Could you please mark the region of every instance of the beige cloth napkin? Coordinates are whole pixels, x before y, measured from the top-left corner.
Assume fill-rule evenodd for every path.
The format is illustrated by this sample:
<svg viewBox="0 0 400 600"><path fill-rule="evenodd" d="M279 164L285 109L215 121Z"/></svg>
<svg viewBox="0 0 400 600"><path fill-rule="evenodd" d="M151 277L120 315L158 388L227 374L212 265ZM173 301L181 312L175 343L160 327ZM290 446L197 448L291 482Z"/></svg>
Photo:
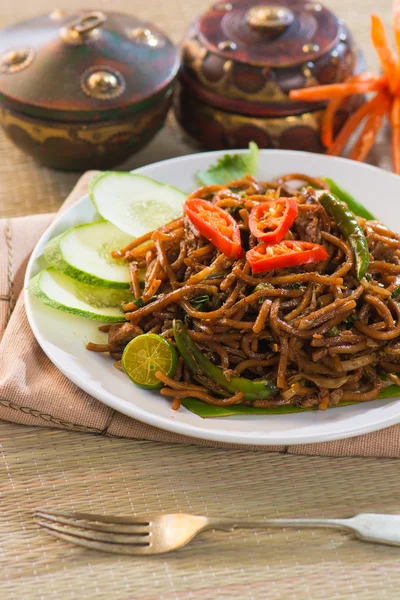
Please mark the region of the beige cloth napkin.
<svg viewBox="0 0 400 600"><path fill-rule="evenodd" d="M400 456L400 425L367 435L341 441L318 444L256 448L238 445L231 445L195 439L160 430L123 415L97 401L78 388L56 369L39 347L30 329L25 313L22 290L24 275L28 259L37 241L53 218L51 214L43 214L0 221L0 419L28 425L63 428L100 434L164 442L194 444L212 446L315 455L396 457ZM89 171L80 180L64 204L62 210L69 206L86 192L88 182L94 173Z"/></svg>

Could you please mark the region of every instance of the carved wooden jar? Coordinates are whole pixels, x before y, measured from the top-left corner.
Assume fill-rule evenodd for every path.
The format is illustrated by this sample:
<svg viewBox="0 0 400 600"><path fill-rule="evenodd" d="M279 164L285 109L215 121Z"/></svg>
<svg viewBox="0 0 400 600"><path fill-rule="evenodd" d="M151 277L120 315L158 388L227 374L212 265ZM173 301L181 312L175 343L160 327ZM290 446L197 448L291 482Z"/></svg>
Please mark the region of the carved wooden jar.
<svg viewBox="0 0 400 600"><path fill-rule="evenodd" d="M6 134L22 149L46 165L62 169L108 168L120 163L148 143L163 124L172 100L172 86L179 67L179 53L167 36L153 25L125 14L81 11L70 14L57 10L0 31L0 122Z"/></svg>
<svg viewBox="0 0 400 600"><path fill-rule="evenodd" d="M291 89L343 81L361 67L358 53L348 29L333 13L319 3L302 0L274 0L273 4L258 4L256 0L232 0L216 2L192 27L183 42L179 84L174 103L175 113L181 126L203 146L210 149L245 148L252 139L262 148L282 148L315 151L322 151L319 133L324 104L306 104L291 100L288 95ZM355 106L344 102L335 126L340 127Z"/></svg>

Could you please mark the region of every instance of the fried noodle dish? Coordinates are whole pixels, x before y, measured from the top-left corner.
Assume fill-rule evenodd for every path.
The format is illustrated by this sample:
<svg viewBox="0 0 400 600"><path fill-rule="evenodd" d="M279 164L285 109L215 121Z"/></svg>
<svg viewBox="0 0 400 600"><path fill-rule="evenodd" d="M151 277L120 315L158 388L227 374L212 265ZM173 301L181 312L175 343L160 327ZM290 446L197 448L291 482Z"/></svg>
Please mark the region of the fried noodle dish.
<svg viewBox="0 0 400 600"><path fill-rule="evenodd" d="M178 365L173 378L158 371L157 376L162 382L161 394L172 398L176 409L181 399L189 396L213 405L247 404L257 408L290 405L302 408L317 407L322 410L347 402L362 402L376 399L383 387L400 382L396 374L400 369L400 307L396 299L400 292L400 237L378 221L357 217L334 195L324 181L301 174L289 174L271 182L260 182L249 176L226 184L205 186L192 193L185 202L183 216L139 238L112 255L129 262L134 300L124 305L126 322L103 326L102 331L108 331L108 345L89 344L89 349L108 353L119 362L125 347L135 337L144 333L155 333L170 341L178 351ZM139 276L144 272L144 288Z"/></svg>

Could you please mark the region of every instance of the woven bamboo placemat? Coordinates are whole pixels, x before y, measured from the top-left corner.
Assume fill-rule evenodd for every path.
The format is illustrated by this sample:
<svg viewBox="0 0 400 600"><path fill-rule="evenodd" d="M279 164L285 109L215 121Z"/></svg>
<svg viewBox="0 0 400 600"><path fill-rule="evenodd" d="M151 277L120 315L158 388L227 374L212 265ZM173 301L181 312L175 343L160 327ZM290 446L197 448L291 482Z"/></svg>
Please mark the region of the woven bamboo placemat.
<svg viewBox="0 0 400 600"><path fill-rule="evenodd" d="M0 423L0 599L35 600L138 600L308 600L343 599L382 600L399 598L398 552L393 548L363 544L334 531L298 531L207 533L176 554L143 559L105 555L60 543L35 527L31 511L38 507L91 510L102 513L122 514L178 511L239 516L343 516L360 511L400 512L399 462L389 459L337 459L266 454L178 445L166 445ZM0 132L0 217L55 211L77 181L79 174L48 170L20 152ZM130 0L113 0L112 9L131 12L160 24L177 42L193 17L208 6L209 0ZM325 3L344 18L365 50L370 68L378 68L369 44L368 15L375 9L390 23L390 0L384 0L378 6L371 0L330 0ZM154 161L195 151L193 147L184 142L171 119L167 126L147 148L122 167L133 168ZM7 1L0 2L0 27L56 8L51 0ZM387 139L384 135L369 161L388 168ZM82 7L82 0L61 0L57 5L70 11ZM109 8L109 1L84 1L85 8Z"/></svg>
<svg viewBox="0 0 400 600"><path fill-rule="evenodd" d="M400 482L397 460L307 458L175 445L106 438L92 435L7 425L3 423L0 427L5 470L0 479L1 512L0 527L0 594L3 599L111 600L323 600L344 599L383 600L399 598L399 549L362 543L335 531L319 530L260 532L247 531L231 533L209 532L200 536L180 551L169 555L143 558L101 554L58 541L37 529L32 519L32 510L39 506L116 514L186 512L202 514L244 516L347 515L361 510L399 512Z"/></svg>

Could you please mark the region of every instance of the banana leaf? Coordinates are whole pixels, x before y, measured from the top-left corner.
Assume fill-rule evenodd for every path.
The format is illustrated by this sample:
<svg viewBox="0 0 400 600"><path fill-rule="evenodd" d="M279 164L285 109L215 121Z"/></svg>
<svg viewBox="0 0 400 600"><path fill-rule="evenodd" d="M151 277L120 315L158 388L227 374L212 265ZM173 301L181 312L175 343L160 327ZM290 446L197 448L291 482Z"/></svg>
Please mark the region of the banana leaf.
<svg viewBox="0 0 400 600"><path fill-rule="evenodd" d="M203 418L207 418L224 417L238 415L263 415L267 414L271 415L290 414L318 410L318 407L314 407L302 408L291 405L285 405L272 408L257 408L245 405L235 405L223 407L211 405L194 398L183 398L181 402L183 406L195 414ZM400 386L392 385L380 391L377 399L382 399L400 396ZM339 407L355 404L358 402L343 401L339 403Z"/></svg>

